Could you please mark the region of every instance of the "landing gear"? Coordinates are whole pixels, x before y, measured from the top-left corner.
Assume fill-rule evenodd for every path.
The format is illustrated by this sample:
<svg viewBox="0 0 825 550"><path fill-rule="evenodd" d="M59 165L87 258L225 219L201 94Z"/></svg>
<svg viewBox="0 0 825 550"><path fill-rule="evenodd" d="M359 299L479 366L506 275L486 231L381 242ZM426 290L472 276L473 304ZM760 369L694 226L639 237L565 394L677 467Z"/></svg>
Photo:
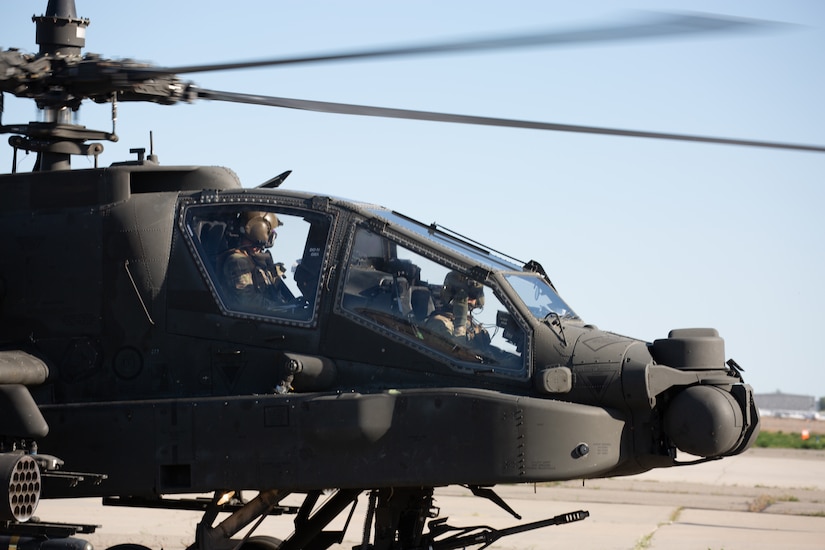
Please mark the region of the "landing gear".
<svg viewBox="0 0 825 550"><path fill-rule="evenodd" d="M195 543L191 546L189 550L223 550L231 548L237 545L237 541L232 541L232 537L253 522L257 521L253 530L271 513L277 508L279 503L290 493L277 490L261 491L254 499L246 503L239 500L228 518L214 527L214 523L219 513L225 511L225 502L230 500L222 493L216 493L212 501L206 508L203 518L197 528ZM279 547L259 540L253 541L247 540L250 549L261 550L271 550Z"/></svg>
<svg viewBox="0 0 825 550"><path fill-rule="evenodd" d="M368 501L364 522L362 542L352 550L445 550L474 547L485 548L502 537L552 525L559 525L584 519L590 515L585 511L572 512L541 521L519 525L505 529L495 529L488 526L454 527L447 525L446 518L438 518L440 510L434 506L433 487L415 488L385 488L368 491L356 489L338 489L328 494L321 503L323 491L306 492L302 505L295 510L294 531L284 540L254 535L255 530L268 514L290 512L279 504L289 493L276 490L263 491L254 499L237 507L225 520L214 526L218 513L227 511L221 503L221 495L217 494L205 510L204 516L197 530L196 542L187 550L326 550L334 545L342 544L348 527L352 521L359 497L366 492ZM490 488L469 487L473 494L487 498L519 518ZM339 529L328 529L331 523L345 512L344 526ZM245 538L240 540L231 538L252 524Z"/></svg>
<svg viewBox="0 0 825 550"><path fill-rule="evenodd" d="M217 494L207 508L197 530L196 541L188 550L225 550L239 546L244 550L325 550L334 545L343 543L345 534L354 514L359 496L365 491L354 489L340 489L331 493L319 504L324 494L321 490L307 493L302 504L295 513L294 532L283 540L266 537L252 536L257 526L268 515L278 509L280 502L290 493L274 490L264 491L251 501L242 505L219 524L213 525L219 513L226 510L221 504L221 495ZM438 516L432 505L433 488L373 490L369 492L369 502L364 525L362 548L372 550L410 550L427 548L427 537L424 533L426 519ZM346 512L345 526L339 530L328 529L331 522ZM246 539L238 541L231 537L255 522Z"/></svg>
<svg viewBox="0 0 825 550"><path fill-rule="evenodd" d="M426 548L424 530L426 519L438 517L438 511L433 506L433 488L423 488L421 489L383 489L370 492L370 509L375 509L375 537L372 545L368 545L368 541L366 535L362 547L374 550L413 549ZM368 532L370 518L368 513L365 523L365 536Z"/></svg>
<svg viewBox="0 0 825 550"><path fill-rule="evenodd" d="M218 492L205 510L204 516L197 528L196 541L188 550L227 550L239 546L245 550L322 550L342 542L347 527L340 531L327 531L323 530L347 507L351 507L346 525L352 517L360 490L337 490L319 506L315 507L322 495L321 490L307 493L300 508L294 509L280 506L280 502L291 493L285 491L269 490L260 492L252 501L235 506L229 516L218 524L214 524L219 513L227 511L226 505L222 503L222 495ZM295 513L295 530L286 540L269 537L253 536L256 528L270 514ZM245 538L240 541L231 538L250 525L252 526Z"/></svg>

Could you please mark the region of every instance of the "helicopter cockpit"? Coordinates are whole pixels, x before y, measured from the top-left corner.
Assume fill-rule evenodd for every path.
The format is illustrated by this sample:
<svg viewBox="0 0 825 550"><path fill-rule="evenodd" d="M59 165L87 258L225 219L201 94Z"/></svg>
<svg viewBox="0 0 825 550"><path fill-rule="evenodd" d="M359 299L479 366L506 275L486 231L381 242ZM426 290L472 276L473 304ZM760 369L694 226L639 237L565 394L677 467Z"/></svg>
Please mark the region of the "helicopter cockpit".
<svg viewBox="0 0 825 550"><path fill-rule="evenodd" d="M520 266L493 255L484 249L432 227L423 225L394 212L377 209L371 212L391 223L394 228L413 233L410 237L391 235L374 230L369 222L358 228L352 243L342 289L342 311L377 330L390 332L425 352L464 368L520 377L527 373L530 363L530 334L527 312L540 321L548 316L578 319L541 274L525 271Z"/></svg>
<svg viewBox="0 0 825 550"><path fill-rule="evenodd" d="M309 323L315 318L319 280L330 223L329 217L312 211L256 206L209 205L191 207L186 211L184 224L219 303L231 314L252 315Z"/></svg>

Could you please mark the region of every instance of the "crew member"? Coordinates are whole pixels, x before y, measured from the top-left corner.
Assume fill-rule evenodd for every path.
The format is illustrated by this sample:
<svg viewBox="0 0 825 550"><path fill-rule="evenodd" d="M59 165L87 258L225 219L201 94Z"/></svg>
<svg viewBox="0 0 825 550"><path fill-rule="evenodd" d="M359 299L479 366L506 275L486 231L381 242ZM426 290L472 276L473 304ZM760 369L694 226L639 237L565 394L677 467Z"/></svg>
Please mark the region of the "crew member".
<svg viewBox="0 0 825 550"><path fill-rule="evenodd" d="M237 247L229 251L223 265L223 277L232 305L246 311L262 311L282 309L286 303L294 298L283 282L285 271L283 263L275 263L268 249L272 247L277 236L276 228L283 225L274 213L251 211L241 214L240 241Z"/></svg>
<svg viewBox="0 0 825 550"><path fill-rule="evenodd" d="M470 347L478 349L485 348L490 345L490 335L484 327L473 319L472 314L473 310L483 308L484 300L483 285L479 282L472 279L456 271L451 271L445 278L440 294L441 306L431 314L424 326L432 332L463 347Z"/></svg>

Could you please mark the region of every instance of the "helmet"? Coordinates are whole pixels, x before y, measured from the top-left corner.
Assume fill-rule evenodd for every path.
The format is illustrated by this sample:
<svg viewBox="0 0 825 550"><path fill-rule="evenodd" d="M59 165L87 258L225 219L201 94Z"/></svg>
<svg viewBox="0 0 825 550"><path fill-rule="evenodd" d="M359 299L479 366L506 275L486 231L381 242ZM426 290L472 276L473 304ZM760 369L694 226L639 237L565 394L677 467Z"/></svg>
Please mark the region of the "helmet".
<svg viewBox="0 0 825 550"><path fill-rule="evenodd" d="M456 271L451 271L445 278L441 293L442 301L446 304L460 302L466 303L468 299L476 299L476 307L483 308L484 304L484 295L483 286L480 282L470 278Z"/></svg>
<svg viewBox="0 0 825 550"><path fill-rule="evenodd" d="M274 213L270 212L250 211L242 214L243 232L249 240L258 246L268 248L273 246L276 235L277 237L276 228L283 225Z"/></svg>

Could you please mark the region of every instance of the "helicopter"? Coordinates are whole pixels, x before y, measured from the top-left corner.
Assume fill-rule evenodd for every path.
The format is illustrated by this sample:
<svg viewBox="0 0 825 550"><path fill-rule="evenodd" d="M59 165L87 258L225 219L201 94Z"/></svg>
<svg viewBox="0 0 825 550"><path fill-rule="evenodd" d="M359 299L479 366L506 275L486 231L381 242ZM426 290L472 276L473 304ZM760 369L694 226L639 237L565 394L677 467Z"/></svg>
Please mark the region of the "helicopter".
<svg viewBox="0 0 825 550"><path fill-rule="evenodd" d="M754 444L760 418L740 365L725 358L724 341L713 328L683 328L651 343L607 332L583 321L561 297L541 263L519 261L444 226L425 223L375 204L282 188L287 171L253 188L244 187L231 170L219 167L161 165L151 149L104 168L72 169L72 155L98 157L115 132L90 130L70 120L85 99L100 103L146 101L165 105L202 99L352 114L818 151L824 147L575 126L281 98L203 89L177 78L181 74L314 61L296 58L169 68L81 55L89 20L77 16L74 0L51 0L36 21L39 55L2 51L0 91L36 101L44 121L0 126L15 151L37 154L35 171L0 175L0 223L6 237L0 245L0 435L0 471L8 488L0 536L46 550L52 545L86 548L82 535L95 527L41 522L35 515L39 498L100 497L109 505L198 510L204 513L190 548L325 549L341 542L344 532L329 527L335 518L350 516L362 494L368 501L366 548L403 550L484 547L509 534L586 519L582 510L505 530L453 527L437 514L434 488L457 484L517 515L494 491L494 485L621 476L737 455ZM559 37L536 37L348 52L323 57L332 59L433 54L443 51L511 47ZM295 514L295 530L279 539L233 536L270 514ZM686 18L700 27L738 25L737 21ZM281 505L290 494L303 497L299 508ZM677 451L700 457L688 462L678 460Z"/></svg>

